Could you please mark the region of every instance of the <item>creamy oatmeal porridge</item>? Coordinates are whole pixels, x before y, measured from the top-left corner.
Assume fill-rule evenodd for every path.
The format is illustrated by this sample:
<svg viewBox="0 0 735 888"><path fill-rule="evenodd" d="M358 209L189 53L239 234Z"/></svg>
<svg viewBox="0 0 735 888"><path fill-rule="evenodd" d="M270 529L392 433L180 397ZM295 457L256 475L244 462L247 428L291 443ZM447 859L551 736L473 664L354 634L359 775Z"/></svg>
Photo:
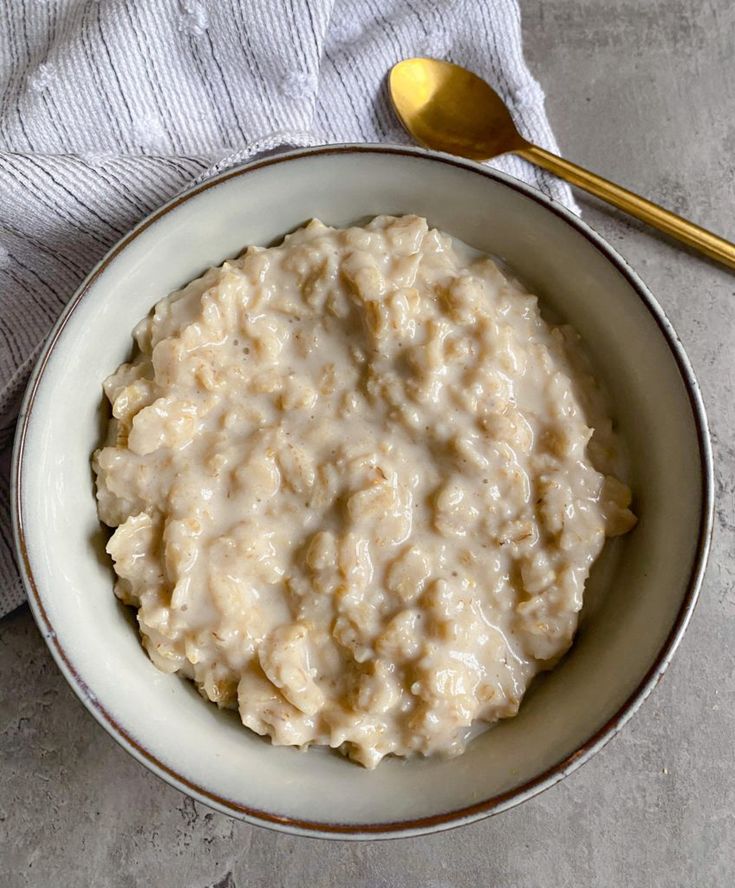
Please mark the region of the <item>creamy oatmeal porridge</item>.
<svg viewBox="0 0 735 888"><path fill-rule="evenodd" d="M628 488L615 477L616 457L611 425L572 330L542 321L536 298L505 277L495 264L413 216L376 218L364 228L332 229L315 220L270 250L254 247L163 300L136 329L137 356L104 382L113 413L107 444L94 455L100 517L115 530L107 546L118 576L116 594L137 609L144 646L158 668L188 676L217 705L239 709L244 725L282 745L326 744L373 768L386 754L460 753L471 725L513 716L533 675L552 666L573 641L586 578L607 537L626 532L634 523Z"/></svg>

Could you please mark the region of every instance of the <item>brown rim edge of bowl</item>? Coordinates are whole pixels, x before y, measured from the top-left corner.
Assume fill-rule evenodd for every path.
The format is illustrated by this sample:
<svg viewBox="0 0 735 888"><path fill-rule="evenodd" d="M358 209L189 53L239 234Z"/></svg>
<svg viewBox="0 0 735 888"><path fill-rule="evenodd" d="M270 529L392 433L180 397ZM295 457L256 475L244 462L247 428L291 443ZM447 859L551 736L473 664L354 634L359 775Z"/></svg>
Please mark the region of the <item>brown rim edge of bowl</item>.
<svg viewBox="0 0 735 888"><path fill-rule="evenodd" d="M141 221L134 229L113 246L81 284L60 317L35 368L21 409L13 456L12 511L16 533L16 545L32 609L49 649L84 705L127 751L176 788L182 787L220 811L260 825L316 838L393 838L453 827L503 811L549 788L585 762L615 736L660 681L686 629L697 602L709 551L713 518L713 467L706 415L694 372L673 328L659 304L627 262L596 232L566 209L519 180L473 162L416 148L367 144L346 144L300 149L235 168L182 193ZM574 752L525 783L470 806L426 817L381 823L331 823L293 818L251 808L212 793L174 770L131 736L91 692L62 646L47 615L36 584L25 539L21 492L23 459L28 422L46 365L69 318L97 278L124 248L151 225L189 199L234 177L297 158L352 153L388 154L431 160L488 177L545 207L581 235L623 275L656 322L674 358L689 400L697 432L702 490L698 537L687 588L672 628L647 673L615 714Z"/></svg>

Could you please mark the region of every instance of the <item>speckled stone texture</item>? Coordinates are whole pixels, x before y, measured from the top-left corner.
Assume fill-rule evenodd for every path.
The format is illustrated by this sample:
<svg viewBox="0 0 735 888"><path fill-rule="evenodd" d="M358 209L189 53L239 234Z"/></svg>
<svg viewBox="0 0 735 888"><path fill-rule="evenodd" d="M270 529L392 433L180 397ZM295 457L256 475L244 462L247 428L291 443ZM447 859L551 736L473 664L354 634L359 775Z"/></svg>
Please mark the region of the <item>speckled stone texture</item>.
<svg viewBox="0 0 735 888"><path fill-rule="evenodd" d="M209 888L302 887L392 888L622 886L703 886L725 888L735 884L735 589L735 394L735 275L673 247L640 226L584 200L585 217L624 254L652 288L680 334L700 378L708 408L717 461L717 525L709 571L692 624L663 682L618 738L579 771L539 797L507 813L472 826L426 838L365 845L299 839L248 826L211 811L163 784L119 749L76 700L53 663L25 606L0 622L0 886ZM731 0L522 0L528 60L547 91L550 117L567 156L735 239L735 76L735 7Z"/></svg>

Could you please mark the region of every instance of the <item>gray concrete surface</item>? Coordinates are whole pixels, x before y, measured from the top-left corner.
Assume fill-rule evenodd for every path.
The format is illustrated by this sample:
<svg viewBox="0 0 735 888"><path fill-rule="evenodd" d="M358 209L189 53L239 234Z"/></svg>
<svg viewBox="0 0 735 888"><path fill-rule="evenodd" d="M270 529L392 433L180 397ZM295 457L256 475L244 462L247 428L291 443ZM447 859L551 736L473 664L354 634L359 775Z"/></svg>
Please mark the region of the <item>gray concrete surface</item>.
<svg viewBox="0 0 735 888"><path fill-rule="evenodd" d="M27 886L134 886L243 888L251 886L390 888L621 886L732 886L735 882L735 590L735 449L731 440L735 414L735 275L673 248L640 227L586 202L585 216L639 269L673 320L698 371L708 405L717 458L718 500L714 550L700 605L673 664L658 690L616 740L562 784L511 812L470 827L423 839L359 845L297 839L240 824L191 801L146 772L113 742L76 701L51 660L25 607L0 623L0 886ZM550 114L566 155L735 239L735 75L735 7L730 0L522 0L528 58L548 93Z"/></svg>

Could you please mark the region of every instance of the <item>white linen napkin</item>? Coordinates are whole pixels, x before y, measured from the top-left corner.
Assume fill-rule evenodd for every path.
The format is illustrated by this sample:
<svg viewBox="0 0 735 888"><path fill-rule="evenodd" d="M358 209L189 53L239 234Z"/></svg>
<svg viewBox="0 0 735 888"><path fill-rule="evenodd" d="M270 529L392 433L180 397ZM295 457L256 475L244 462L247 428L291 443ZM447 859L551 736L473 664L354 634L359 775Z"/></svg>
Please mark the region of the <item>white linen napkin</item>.
<svg viewBox="0 0 735 888"><path fill-rule="evenodd" d="M64 305L91 267L138 220L194 181L273 148L345 141L408 142L390 109L385 86L386 72L399 59L419 55L451 59L484 76L507 100L524 135L550 150L558 150L543 108L544 96L523 59L519 7L514 0L113 0L9 0L0 17L0 617L22 602L24 594L14 561L9 509L8 476L11 443L20 399L44 339ZM573 207L568 187L516 158L507 157L494 164Z"/></svg>

